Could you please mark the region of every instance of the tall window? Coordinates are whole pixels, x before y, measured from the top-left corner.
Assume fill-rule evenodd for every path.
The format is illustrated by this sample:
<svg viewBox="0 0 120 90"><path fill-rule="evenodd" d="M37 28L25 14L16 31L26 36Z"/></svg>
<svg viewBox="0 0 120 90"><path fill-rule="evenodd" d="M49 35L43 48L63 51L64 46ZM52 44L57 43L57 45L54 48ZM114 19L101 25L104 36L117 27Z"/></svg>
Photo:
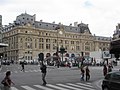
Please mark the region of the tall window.
<svg viewBox="0 0 120 90"><path fill-rule="evenodd" d="M43 38L39 38L39 42L44 42L44 39Z"/></svg>
<svg viewBox="0 0 120 90"><path fill-rule="evenodd" d="M50 44L46 44L46 49L50 49Z"/></svg>
<svg viewBox="0 0 120 90"><path fill-rule="evenodd" d="M39 45L39 49L44 49L44 44L40 43Z"/></svg>

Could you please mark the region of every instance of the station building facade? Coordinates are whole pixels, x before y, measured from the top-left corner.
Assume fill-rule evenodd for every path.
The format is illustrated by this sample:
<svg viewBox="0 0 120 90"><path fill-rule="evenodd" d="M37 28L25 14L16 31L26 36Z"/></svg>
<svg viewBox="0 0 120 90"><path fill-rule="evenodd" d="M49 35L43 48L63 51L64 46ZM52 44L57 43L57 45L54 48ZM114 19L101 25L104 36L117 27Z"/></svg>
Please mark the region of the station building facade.
<svg viewBox="0 0 120 90"><path fill-rule="evenodd" d="M97 51L100 50L104 51L105 50L109 50L109 46L111 38L110 37L106 37L93 35L92 34L89 28L88 24L80 23L74 22L74 25L71 24L67 26L67 25L60 24L62 23L56 24L54 21L53 23L43 22L42 20L38 21L36 21L36 15L30 15L26 13L24 13L16 17L16 20L8 25L3 27L2 30L2 34L3 36L2 41L7 44L8 44L8 47L1 48L0 53L3 53L8 56L6 56L8 60L20 60L18 59L23 58L26 60L30 60L37 59L40 52L44 53L44 56L47 57L47 55L52 56L56 51L58 46L60 50L61 45L62 46L63 46L67 52L67 55L79 55L83 54L85 56L89 56L89 53L93 51Z"/></svg>

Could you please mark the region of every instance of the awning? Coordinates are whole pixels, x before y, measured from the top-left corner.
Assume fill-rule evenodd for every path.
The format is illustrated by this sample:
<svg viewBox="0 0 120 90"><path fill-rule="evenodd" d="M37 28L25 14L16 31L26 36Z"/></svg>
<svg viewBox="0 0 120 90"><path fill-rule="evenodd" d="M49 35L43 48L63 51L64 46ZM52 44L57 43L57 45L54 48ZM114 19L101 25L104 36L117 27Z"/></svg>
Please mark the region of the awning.
<svg viewBox="0 0 120 90"><path fill-rule="evenodd" d="M0 43L0 47L8 47L8 44Z"/></svg>

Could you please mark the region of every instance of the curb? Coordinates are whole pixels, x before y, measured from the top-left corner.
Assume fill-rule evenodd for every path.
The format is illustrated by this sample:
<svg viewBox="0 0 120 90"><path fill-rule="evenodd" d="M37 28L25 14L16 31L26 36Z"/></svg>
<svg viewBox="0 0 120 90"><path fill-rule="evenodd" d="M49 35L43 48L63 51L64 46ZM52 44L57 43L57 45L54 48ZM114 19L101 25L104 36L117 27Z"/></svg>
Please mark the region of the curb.
<svg viewBox="0 0 120 90"><path fill-rule="evenodd" d="M2 66L0 69L1 72L2 68Z"/></svg>

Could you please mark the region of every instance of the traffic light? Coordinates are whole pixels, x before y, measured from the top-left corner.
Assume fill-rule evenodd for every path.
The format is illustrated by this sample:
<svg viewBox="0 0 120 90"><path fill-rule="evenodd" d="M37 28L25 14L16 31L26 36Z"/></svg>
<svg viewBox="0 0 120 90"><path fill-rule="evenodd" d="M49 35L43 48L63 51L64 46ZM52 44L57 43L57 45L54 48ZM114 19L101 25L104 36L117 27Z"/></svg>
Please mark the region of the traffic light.
<svg viewBox="0 0 120 90"><path fill-rule="evenodd" d="M44 54L43 53L39 53L38 55L39 57L39 61L43 61L44 59Z"/></svg>
<svg viewBox="0 0 120 90"><path fill-rule="evenodd" d="M61 47L59 52L62 54L66 53L68 51L65 51L65 48L63 46Z"/></svg>

